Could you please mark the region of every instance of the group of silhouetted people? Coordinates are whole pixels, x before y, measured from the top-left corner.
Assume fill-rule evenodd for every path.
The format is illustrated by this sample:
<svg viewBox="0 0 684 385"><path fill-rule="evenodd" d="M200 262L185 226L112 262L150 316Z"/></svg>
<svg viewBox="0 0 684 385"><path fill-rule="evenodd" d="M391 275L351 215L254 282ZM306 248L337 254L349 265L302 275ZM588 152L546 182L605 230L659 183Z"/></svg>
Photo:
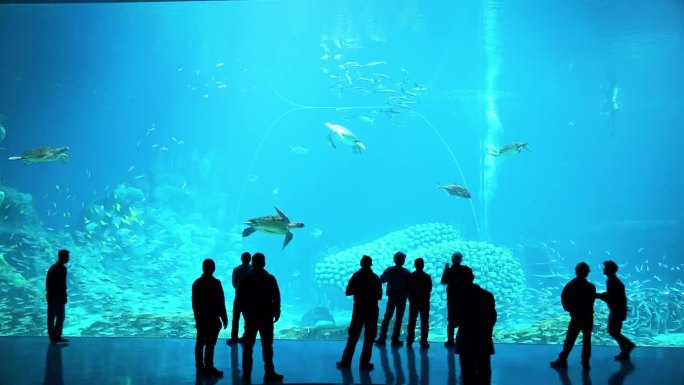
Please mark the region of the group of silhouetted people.
<svg viewBox="0 0 684 385"><path fill-rule="evenodd" d="M231 338L227 340L228 345L241 342L243 346L242 367L242 381L250 384L253 361L252 356L257 333L261 336L262 353L264 364L264 382L277 382L283 380L283 376L275 371L273 360L274 323L279 320L281 311L280 291L275 277L265 270L265 256L261 253L256 253L252 256L248 253L242 253L242 264L233 270L232 282L236 291L233 307L233 321L231 331ZM197 337L195 349L195 363L198 376L220 377L224 373L214 367L214 348L222 325L225 330L228 325L224 294L220 281L213 277L215 262L207 258L203 263L203 275L194 282L192 289L192 302L197 331ZM244 334L241 338L237 337L240 314L244 320Z"/></svg>
<svg viewBox="0 0 684 385"><path fill-rule="evenodd" d="M360 370L371 370L375 367L371 360L373 343L381 348L385 346L391 318L395 317L391 338L391 347L403 347L400 337L402 320L408 300L409 310L406 347L411 348L415 340L417 319L420 315L420 348L429 348L428 340L430 297L433 286L431 276L424 271L425 261L421 258L415 259L413 273L403 267L407 255L398 251L394 256L394 265L388 268L379 276L372 271L373 260L365 254L360 261L361 268L352 275L344 293L353 297L353 310L346 344L337 367L343 369L350 368L356 345L364 329L364 340L359 363ZM453 349L459 356L463 385L491 383L491 356L494 352L493 329L497 319L494 296L474 283L474 275L471 268L462 264L463 254L457 252L452 255L452 265L446 264L440 283L446 285L447 303L447 339L445 346ZM233 270L232 282L235 292L231 333L227 344L243 344L242 369L242 382L251 382L253 348L258 334L260 335L264 365L264 382L283 381L283 376L275 371L273 360L274 323L279 320L281 313L280 291L276 278L265 270L265 256L261 253L250 254L246 252L241 255L242 264ZM609 307L608 332L616 341L621 349L615 360L629 360L631 351L637 346L620 332L628 310L624 284L617 277L618 265L612 261L605 261L603 271L607 278L607 291L597 294L595 286L588 281L589 265L581 261L575 268L576 277L565 286L561 295L561 304L571 317L562 351L557 360L550 362L553 368L567 368L567 359L580 332L583 336L581 360L584 369L590 369L591 335L593 327L593 308L596 298L605 301ZM213 259L204 259L202 266L203 275L192 284L192 305L197 332L195 358L197 375L204 377L220 377L224 374L214 366L214 350L220 330L229 327L222 283L213 276L216 268ZM67 267L70 254L68 250L59 250L57 262L48 270L46 281L48 319L47 327L51 343L69 343L62 335L67 299ZM387 304L379 333L376 337L383 283L386 283ZM244 320L243 336L238 336L240 315Z"/></svg>
<svg viewBox="0 0 684 385"><path fill-rule="evenodd" d="M417 316L421 317L421 330L420 348L429 348L428 338L430 295L432 288L432 277L423 271L425 263L421 257L414 261L415 271L411 272L403 267L407 255L398 251L394 256L394 266L388 268L378 277L372 270L372 260L370 256L364 255L361 259L361 268L353 274L347 285L345 295L353 296L354 304L348 338L341 360L337 362L337 367L343 369L350 368L352 359L362 328L365 329L363 345L359 363L360 370L370 370L375 367L371 360L373 340L375 338L379 313L378 303L382 298L382 284L386 283L387 304L379 334L374 343L381 347L385 347L390 322L394 313L395 319L391 339L391 347L403 347L400 337L402 319L408 299L409 305L409 315L406 347L411 348L414 341ZM441 282L447 285L448 299L448 317L451 336L446 345L455 347L455 352L459 355L463 380L464 384L486 384L491 382L491 371L490 356L494 353L493 338L493 328L497 318L494 298L492 294L473 283L475 275L469 267L460 265L462 258L461 253L454 253L452 266L447 265ZM454 340L453 331L457 327L458 331Z"/></svg>
<svg viewBox="0 0 684 385"><path fill-rule="evenodd" d="M583 369L590 370L591 344L591 335L593 328L594 303L597 298L606 302L610 310L608 318L608 333L616 340L621 352L613 358L617 360L629 360L631 351L637 346L621 333L622 325L627 315L627 300L624 285L617 276L618 266L614 261L604 261L603 273L607 276L606 292L597 294L595 286L587 280L590 270L589 264L581 261L575 268L576 278L572 279L564 288L561 295L562 307L569 313L571 318L562 350L557 360L551 362L550 365L555 368L566 368L568 357L580 332L582 333L582 345L581 362Z"/></svg>

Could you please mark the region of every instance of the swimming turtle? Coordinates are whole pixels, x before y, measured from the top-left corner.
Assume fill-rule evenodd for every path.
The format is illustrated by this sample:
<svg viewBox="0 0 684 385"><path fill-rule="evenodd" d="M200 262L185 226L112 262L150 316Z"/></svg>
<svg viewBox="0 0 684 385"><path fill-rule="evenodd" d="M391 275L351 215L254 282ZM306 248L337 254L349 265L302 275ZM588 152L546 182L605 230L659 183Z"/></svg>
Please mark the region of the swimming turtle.
<svg viewBox="0 0 684 385"><path fill-rule="evenodd" d="M282 249L286 247L293 237L290 229L295 228L300 228L304 227L304 224L300 222L291 222L285 214L276 207L277 216L264 216L248 220L248 221L244 223L250 226L243 230L242 236L246 237L258 230L271 234L285 234L285 238Z"/></svg>
<svg viewBox="0 0 684 385"><path fill-rule="evenodd" d="M20 156L15 156L9 157L9 160L22 160L26 164L42 162L47 162L59 160L65 163L69 162L67 152L70 147L62 147L40 146L26 151Z"/></svg>
<svg viewBox="0 0 684 385"><path fill-rule="evenodd" d="M450 196L457 196L463 198L471 198L471 195L467 188L454 184L445 185L441 185L438 181L437 183L437 187L440 188L444 189Z"/></svg>
<svg viewBox="0 0 684 385"><path fill-rule="evenodd" d="M354 153L361 153L361 151L366 149L365 145L355 136L353 132L346 128L346 127L328 122L324 124L331 130L328 135L328 141L330 145L334 148L336 148L334 141L335 140L342 144L346 145L351 147Z"/></svg>
<svg viewBox="0 0 684 385"><path fill-rule="evenodd" d="M304 313L300 320L299 325L301 327L330 326L332 326L336 324L333 316L330 311L327 307L318 305L310 309Z"/></svg>
<svg viewBox="0 0 684 385"><path fill-rule="evenodd" d="M493 156L508 156L520 153L524 149L531 152L531 151L528 147L528 143L518 142L514 142L516 143L507 144L497 151L498 150L489 149L489 154Z"/></svg>

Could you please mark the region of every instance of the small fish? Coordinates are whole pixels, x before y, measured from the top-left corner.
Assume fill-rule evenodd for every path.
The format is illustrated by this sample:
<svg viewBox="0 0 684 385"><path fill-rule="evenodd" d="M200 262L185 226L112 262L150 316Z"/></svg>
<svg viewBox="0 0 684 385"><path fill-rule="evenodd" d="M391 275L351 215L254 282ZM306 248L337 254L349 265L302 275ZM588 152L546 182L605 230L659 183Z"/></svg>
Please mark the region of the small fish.
<svg viewBox="0 0 684 385"><path fill-rule="evenodd" d="M128 169L129 174L135 167L134 164L132 167L131 165Z"/></svg>
<svg viewBox="0 0 684 385"><path fill-rule="evenodd" d="M308 154L309 150L305 148L300 146L296 146L290 145L290 149L292 153L299 155L304 155Z"/></svg>
<svg viewBox="0 0 684 385"><path fill-rule="evenodd" d="M569 241L571 245L576 245L574 241L572 240Z"/></svg>
<svg viewBox="0 0 684 385"><path fill-rule="evenodd" d="M444 189L450 196L457 196L463 198L471 198L471 195L467 188L455 184L445 185L441 185L438 181L437 183L437 187L440 188Z"/></svg>
<svg viewBox="0 0 684 385"><path fill-rule="evenodd" d="M638 253L640 253L645 249L642 247L638 249L637 252Z"/></svg>
<svg viewBox="0 0 684 385"><path fill-rule="evenodd" d="M365 65L370 67L379 65L383 64L386 64L386 62L384 61L375 61L371 62Z"/></svg>
<svg viewBox="0 0 684 385"><path fill-rule="evenodd" d="M272 195L277 195L279 194L279 190L277 187L272 190Z"/></svg>
<svg viewBox="0 0 684 385"><path fill-rule="evenodd" d="M607 249L605 252L609 257L611 254Z"/></svg>
<svg viewBox="0 0 684 385"><path fill-rule="evenodd" d="M391 77L387 75L380 73L376 73L373 75L379 78L384 79L391 80Z"/></svg>
<svg viewBox="0 0 684 385"><path fill-rule="evenodd" d="M363 121L370 123L372 126L374 123L374 119L371 118L367 116L362 116L359 118Z"/></svg>
<svg viewBox="0 0 684 385"><path fill-rule="evenodd" d="M340 60L343 56L342 54L337 54L332 57L336 60Z"/></svg>
<svg viewBox="0 0 684 385"><path fill-rule="evenodd" d="M654 279L660 282L662 282L662 279L656 275L654 275L653 278Z"/></svg>
<svg viewBox="0 0 684 385"><path fill-rule="evenodd" d="M331 58L331 55L330 55L326 53L326 54L323 55L319 58L322 60L327 60Z"/></svg>
<svg viewBox="0 0 684 385"><path fill-rule="evenodd" d="M322 230L318 228L315 228L310 231L310 235L311 235L316 238L320 237L323 233L323 231Z"/></svg>
<svg viewBox="0 0 684 385"><path fill-rule="evenodd" d="M218 68L224 66L224 63L222 62L220 62L216 64L217 69Z"/></svg>

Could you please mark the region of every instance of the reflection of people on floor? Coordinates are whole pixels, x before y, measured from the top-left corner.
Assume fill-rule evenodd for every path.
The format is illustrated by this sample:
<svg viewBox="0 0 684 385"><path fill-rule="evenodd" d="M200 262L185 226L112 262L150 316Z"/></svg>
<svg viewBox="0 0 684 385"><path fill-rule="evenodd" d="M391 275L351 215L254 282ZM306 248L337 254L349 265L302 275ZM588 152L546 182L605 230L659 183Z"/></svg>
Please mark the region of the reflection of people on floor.
<svg viewBox="0 0 684 385"><path fill-rule="evenodd" d="M452 352L448 352L447 355L447 366L448 370L447 377L447 385L457 385L458 381L457 380L456 371L455 358L455 354L452 354Z"/></svg>
<svg viewBox="0 0 684 385"><path fill-rule="evenodd" d="M240 364L238 359L239 355L239 348L235 345L231 345L230 347L231 379L233 384L239 384L241 380Z"/></svg>
<svg viewBox="0 0 684 385"><path fill-rule="evenodd" d="M553 367L557 372L559 375L559 379L562 385L572 385L572 383L569 378L567 371L568 373L567 367L563 367L558 366L554 367Z"/></svg>
<svg viewBox="0 0 684 385"><path fill-rule="evenodd" d="M633 372L635 368L631 361L627 360L620 360L620 369L609 377L608 384L611 385L623 385L626 377Z"/></svg>
<svg viewBox="0 0 684 385"><path fill-rule="evenodd" d="M44 379L43 385L63 385L62 358L62 349L69 345L55 344L49 344L46 355Z"/></svg>
<svg viewBox="0 0 684 385"><path fill-rule="evenodd" d="M360 383L365 385L367 384L371 384L373 383L371 378L370 375L370 371L366 370L360 370L359 375L360 373Z"/></svg>
<svg viewBox="0 0 684 385"><path fill-rule="evenodd" d="M429 365L429 361L428 352L425 350L420 350L420 358L421 362L420 363L421 367L420 372L420 385L430 385L430 381L429 372L430 374ZM453 354L449 354L453 358Z"/></svg>
<svg viewBox="0 0 684 385"><path fill-rule="evenodd" d="M393 363L396 375L396 384L404 384L405 382L405 378L402 365L402 361L399 355L399 351L396 349L392 349Z"/></svg>
<svg viewBox="0 0 684 385"><path fill-rule="evenodd" d="M573 385L568 375L568 371L567 367L557 366L552 367L556 370L559 375L559 379L562 385ZM584 369L581 374L582 385L593 385L590 377L590 371Z"/></svg>
<svg viewBox="0 0 684 385"><path fill-rule="evenodd" d="M380 353L381 365L385 378L385 384L395 384L395 376L389 364L388 354L386 349L379 349Z"/></svg>
<svg viewBox="0 0 684 385"><path fill-rule="evenodd" d="M416 362L415 353L413 349L407 349L407 355L408 377L408 381L409 385L414 385L418 384L419 378L418 373L416 369Z"/></svg>
<svg viewBox="0 0 684 385"><path fill-rule="evenodd" d="M351 385L355 384L355 380L354 379L353 374L350 368L341 368L340 373L341 371L342 379L342 384L347 385Z"/></svg>
<svg viewBox="0 0 684 385"><path fill-rule="evenodd" d="M417 371L415 352L413 349L407 349L408 381L408 385L429 385L429 363L428 354L426 350L420 350L420 372ZM448 354L452 357L452 362L454 354Z"/></svg>

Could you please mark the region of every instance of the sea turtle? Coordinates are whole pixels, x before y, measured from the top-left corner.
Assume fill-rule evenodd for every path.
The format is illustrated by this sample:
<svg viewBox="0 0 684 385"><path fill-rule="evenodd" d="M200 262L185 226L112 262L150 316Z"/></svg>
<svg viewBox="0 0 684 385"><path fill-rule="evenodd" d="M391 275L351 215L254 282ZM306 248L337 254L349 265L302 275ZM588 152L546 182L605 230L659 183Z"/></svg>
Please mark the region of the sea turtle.
<svg viewBox="0 0 684 385"><path fill-rule="evenodd" d="M329 309L327 307L318 305L310 309L304 313L300 320L299 325L301 327L330 326L332 326L336 324L335 320Z"/></svg>
<svg viewBox="0 0 684 385"><path fill-rule="evenodd" d="M490 149L488 150L490 155L495 156L508 156L520 153L524 149L531 152L531 151L528 147L528 143L518 142L514 142L516 143L507 144L497 151L498 150Z"/></svg>
<svg viewBox="0 0 684 385"><path fill-rule="evenodd" d="M15 156L9 157L9 160L22 160L26 164L42 162L47 162L59 160L65 163L69 162L67 152L70 147L62 147L40 146L26 151L20 156Z"/></svg>
<svg viewBox="0 0 684 385"><path fill-rule="evenodd" d="M438 181L437 183L437 187L440 188L444 189L449 195L453 196L457 196L463 198L471 198L471 195L467 188L454 184L445 185L441 185Z"/></svg>
<svg viewBox="0 0 684 385"><path fill-rule="evenodd" d="M300 222L291 222L287 216L276 207L277 216L264 216L248 220L248 221L244 223L250 226L243 230L242 236L246 237L258 230L271 234L285 234L285 238L282 249L286 247L293 237L290 229L295 228L300 228L304 227L304 224Z"/></svg>
<svg viewBox="0 0 684 385"><path fill-rule="evenodd" d="M348 129L346 127L328 122L324 124L331 130L328 135L328 141L330 145L334 148L336 148L334 141L336 140L340 143L351 147L354 153L361 153L361 151L366 149L365 145Z"/></svg>

